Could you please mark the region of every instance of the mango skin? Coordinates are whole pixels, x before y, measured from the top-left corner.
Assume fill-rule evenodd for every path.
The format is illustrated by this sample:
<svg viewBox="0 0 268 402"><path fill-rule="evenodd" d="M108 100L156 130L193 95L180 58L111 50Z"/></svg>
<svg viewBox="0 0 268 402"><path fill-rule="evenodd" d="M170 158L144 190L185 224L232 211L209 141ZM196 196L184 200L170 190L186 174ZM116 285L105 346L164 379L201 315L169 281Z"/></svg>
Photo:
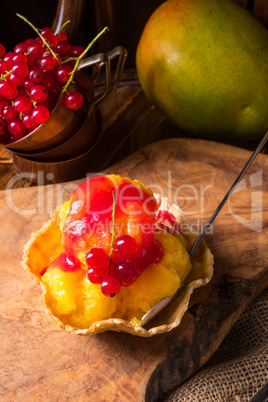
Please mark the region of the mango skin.
<svg viewBox="0 0 268 402"><path fill-rule="evenodd" d="M184 131L202 137L222 139L260 139L268 129L268 30L243 8L227 0L167 0L150 17L141 36L136 53L136 66L139 79L145 93L152 103L160 107L168 119Z"/></svg>

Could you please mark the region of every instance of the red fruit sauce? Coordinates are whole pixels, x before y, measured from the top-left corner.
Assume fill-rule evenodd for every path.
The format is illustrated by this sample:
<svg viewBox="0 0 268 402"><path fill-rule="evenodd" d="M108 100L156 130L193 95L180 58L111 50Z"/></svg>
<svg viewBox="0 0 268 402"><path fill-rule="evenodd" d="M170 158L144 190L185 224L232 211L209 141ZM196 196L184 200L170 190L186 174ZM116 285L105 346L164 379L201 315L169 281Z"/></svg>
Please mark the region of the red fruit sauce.
<svg viewBox="0 0 268 402"><path fill-rule="evenodd" d="M80 264L77 259L80 252L85 253L86 263L88 267L87 274L89 280L94 283L100 283L104 294L108 296L113 296L119 292L121 286L130 286L146 268L160 262L164 254L162 246L154 238L154 233L157 227L157 221L159 217L157 203L152 193L146 191L127 178L121 180L119 185L114 177L96 176L87 180L78 187L73 194L70 201L70 208L65 220L63 231L63 246L65 250L50 266L59 268L69 273L80 268ZM168 219L170 223L175 224L176 220L172 214L161 214L161 218ZM135 225L134 238L129 230L130 223Z"/></svg>

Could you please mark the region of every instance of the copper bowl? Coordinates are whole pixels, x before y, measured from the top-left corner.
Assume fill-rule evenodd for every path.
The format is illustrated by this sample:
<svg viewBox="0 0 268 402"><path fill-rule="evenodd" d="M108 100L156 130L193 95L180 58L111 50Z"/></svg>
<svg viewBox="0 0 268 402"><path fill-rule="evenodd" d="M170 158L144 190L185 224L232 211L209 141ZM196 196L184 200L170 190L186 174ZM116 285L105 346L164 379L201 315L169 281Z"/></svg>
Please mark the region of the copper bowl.
<svg viewBox="0 0 268 402"><path fill-rule="evenodd" d="M108 53L100 53L80 61L78 68L78 76L76 82L70 90L80 90L85 96L84 108L74 111L69 109L59 101L51 114L49 120L38 127L30 133L21 139L5 145L7 150L26 155L40 153L47 151L62 144L78 131L87 119L88 115L88 110L94 106L96 108L115 90L119 82L127 55L126 49L121 46L118 46ZM100 71L104 66L105 72L105 79L104 88L92 96L93 91L93 86L97 83ZM110 63L114 58L118 58L116 70L113 82L111 82ZM87 67L93 67L93 72L90 78L80 70Z"/></svg>
<svg viewBox="0 0 268 402"><path fill-rule="evenodd" d="M68 139L66 141L55 147L46 151L36 153L28 154L9 150L10 154L15 154L19 157L37 162L58 162L69 159L74 158L80 155L93 146L97 139L100 134L102 123L101 114L99 110L95 110L95 108L90 108L87 114L87 118L80 128Z"/></svg>
<svg viewBox="0 0 268 402"><path fill-rule="evenodd" d="M83 149L83 151L71 157L56 161L41 161L35 160L33 154L33 158L26 158L21 154L9 151L11 161L17 172L20 174L32 184L40 184L44 185L74 180L86 176L89 172L90 166L93 167L94 161L94 150L101 138L102 134L102 125L100 113L97 112L96 115L94 125L91 123L91 129L94 133L96 139L93 145ZM90 118L90 122L92 122L92 118Z"/></svg>

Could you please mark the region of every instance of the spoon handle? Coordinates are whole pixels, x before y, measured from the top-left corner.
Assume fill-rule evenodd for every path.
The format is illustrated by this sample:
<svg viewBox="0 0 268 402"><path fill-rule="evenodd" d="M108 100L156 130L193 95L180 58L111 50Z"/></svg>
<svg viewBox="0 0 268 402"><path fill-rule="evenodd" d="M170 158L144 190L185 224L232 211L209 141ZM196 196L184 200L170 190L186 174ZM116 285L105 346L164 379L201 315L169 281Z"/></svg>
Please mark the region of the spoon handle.
<svg viewBox="0 0 268 402"><path fill-rule="evenodd" d="M197 248L207 231L209 227L210 227L222 208L233 192L238 184L241 180L258 154L262 149L266 143L268 139L268 130L263 138L247 162L242 170L229 190L217 208L212 215L202 231L194 243L190 252L190 258L191 260ZM181 291L184 285L181 286L173 296L162 299L143 316L140 325L143 326L155 316L176 297Z"/></svg>
<svg viewBox="0 0 268 402"><path fill-rule="evenodd" d="M262 149L266 143L268 139L268 130L255 150L252 154L242 170L225 196L217 208L213 213L202 231L195 241L190 252L190 258L191 260L197 248L207 231L210 227L217 216L239 183L258 154Z"/></svg>

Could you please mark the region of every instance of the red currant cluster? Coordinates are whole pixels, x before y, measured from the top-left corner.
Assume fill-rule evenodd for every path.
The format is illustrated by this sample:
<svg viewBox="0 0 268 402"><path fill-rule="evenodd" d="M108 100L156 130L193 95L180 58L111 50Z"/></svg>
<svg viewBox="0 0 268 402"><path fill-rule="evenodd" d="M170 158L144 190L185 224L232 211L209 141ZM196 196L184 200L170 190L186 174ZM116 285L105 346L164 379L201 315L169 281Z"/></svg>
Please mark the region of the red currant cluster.
<svg viewBox="0 0 268 402"><path fill-rule="evenodd" d="M77 58L82 55L85 49L81 46L74 46L67 42L67 36L62 32L56 36L51 28L43 28L40 32L40 36L35 39L28 39L23 42L17 44L13 50L6 53L4 46L0 43L0 142L6 143L18 140L49 119L51 113L63 91L63 87L67 84L73 71ZM75 91L68 93L64 93L62 101L69 108L73 110L79 109L83 104L84 100L83 96L80 92Z"/></svg>
<svg viewBox="0 0 268 402"><path fill-rule="evenodd" d="M97 284L101 284L102 293L106 296L115 296L120 290L121 286L130 286L144 270L150 266L150 265L158 263L163 257L163 250L160 244L154 240L148 247L138 251L137 243L134 238L128 235L123 235L116 240L114 244L114 250L111 258L108 256L103 248L94 248L90 249L86 256L86 263L88 266L87 275L90 282Z"/></svg>

